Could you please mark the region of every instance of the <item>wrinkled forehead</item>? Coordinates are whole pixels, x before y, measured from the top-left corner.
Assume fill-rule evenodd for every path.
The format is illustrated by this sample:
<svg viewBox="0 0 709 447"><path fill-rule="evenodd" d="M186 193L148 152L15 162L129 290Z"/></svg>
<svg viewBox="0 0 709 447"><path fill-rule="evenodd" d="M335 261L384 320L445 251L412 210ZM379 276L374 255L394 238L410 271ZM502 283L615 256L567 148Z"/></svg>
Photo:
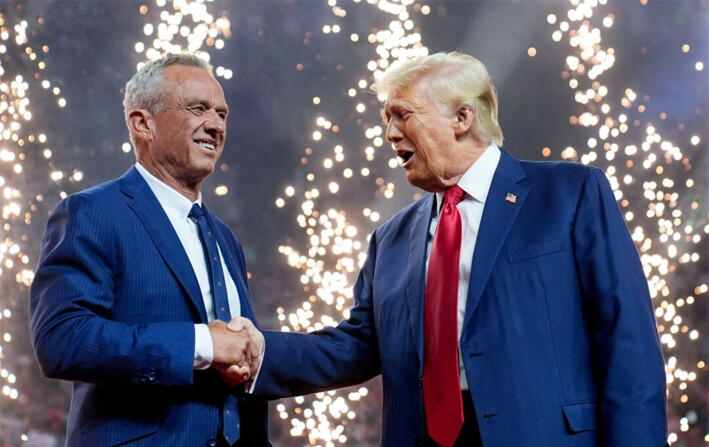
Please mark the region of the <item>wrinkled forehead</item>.
<svg viewBox="0 0 709 447"><path fill-rule="evenodd" d="M197 100L210 102L215 105L226 106L226 102L224 92L221 86L218 82L211 74L204 70L197 67L183 66L171 66L166 68L164 72L165 80L172 84L170 87L172 96L179 100L186 101L193 101Z"/></svg>

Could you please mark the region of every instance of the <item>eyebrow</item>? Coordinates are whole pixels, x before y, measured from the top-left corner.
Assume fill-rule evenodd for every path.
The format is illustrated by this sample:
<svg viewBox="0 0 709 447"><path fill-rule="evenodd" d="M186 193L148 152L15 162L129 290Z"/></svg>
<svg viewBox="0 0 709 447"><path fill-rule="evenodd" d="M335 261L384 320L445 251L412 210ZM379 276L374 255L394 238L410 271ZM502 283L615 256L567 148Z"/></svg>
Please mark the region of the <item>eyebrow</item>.
<svg viewBox="0 0 709 447"><path fill-rule="evenodd" d="M395 111L400 109L406 107L413 109L415 108L413 104L406 100L402 99L394 99L393 101L389 101L385 102L383 106L380 110L380 113L384 119L388 110L393 110Z"/></svg>
<svg viewBox="0 0 709 447"><path fill-rule="evenodd" d="M387 111L392 109L393 108L397 108L398 106L399 105L395 102L397 101L391 102L388 101L384 103L382 109L381 107L380 111L383 116L387 113Z"/></svg>

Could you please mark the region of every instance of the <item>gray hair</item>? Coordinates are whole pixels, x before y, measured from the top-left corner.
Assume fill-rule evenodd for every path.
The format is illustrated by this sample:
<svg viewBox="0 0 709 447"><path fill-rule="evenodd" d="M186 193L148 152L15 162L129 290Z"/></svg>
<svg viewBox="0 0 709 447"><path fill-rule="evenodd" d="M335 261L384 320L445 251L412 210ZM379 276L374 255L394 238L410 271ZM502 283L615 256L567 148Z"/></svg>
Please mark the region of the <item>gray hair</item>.
<svg viewBox="0 0 709 447"><path fill-rule="evenodd" d="M196 55L189 53L167 54L159 59L145 63L127 83L125 87L124 104L124 110L126 119L132 110L144 109L154 115L165 110L167 106L167 99L171 91L170 87L165 84L163 74L164 69L172 65L182 65L200 68L212 74L212 67L205 60Z"/></svg>
<svg viewBox="0 0 709 447"><path fill-rule="evenodd" d="M498 99L490 77L483 63L471 56L458 52L437 53L407 61L386 71L380 79L376 80L372 88L376 93L386 95L411 86L427 76L431 79L429 93L432 100L442 106L457 109L461 107L472 107L475 111L475 130L479 138L485 142L495 142L498 146L502 144L503 136L498 120Z"/></svg>

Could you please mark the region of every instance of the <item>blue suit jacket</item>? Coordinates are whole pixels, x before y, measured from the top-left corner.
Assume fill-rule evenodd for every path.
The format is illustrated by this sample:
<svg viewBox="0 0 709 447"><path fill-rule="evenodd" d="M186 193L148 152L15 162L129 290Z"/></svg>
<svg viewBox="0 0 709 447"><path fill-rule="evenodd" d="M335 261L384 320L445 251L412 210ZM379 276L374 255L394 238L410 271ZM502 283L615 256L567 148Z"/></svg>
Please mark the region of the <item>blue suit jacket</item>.
<svg viewBox="0 0 709 447"><path fill-rule="evenodd" d="M635 249L603 171L578 164L550 162L520 162L503 151L486 203L475 249L460 347L484 447L661 447L666 439L665 381L664 366L648 287ZM372 235L367 258L354 288L355 303L348 320L313 335L293 333L266 333L266 355L254 390L269 397L296 395L357 383L381 373L384 393L383 406L382 446L413 446L424 439L425 421L421 383L423 359L423 308L426 252L434 195L428 195L398 213ZM508 192L517 196L515 204L505 200Z"/></svg>
<svg viewBox="0 0 709 447"><path fill-rule="evenodd" d="M229 391L214 370L193 371L194 343L194 323L207 321L201 291L187 255L164 211L147 184L134 167L122 177L71 196L59 203L49 220L43 241L39 264L31 290L31 332L39 364L46 376L75 381L67 431L67 445L96 447L128 444L132 446L189 446L206 445L216 437L220 419L220 404ZM254 318L245 276L246 270L241 246L225 224L209 214L227 265L239 292L243 316ZM249 447L267 445L266 406L262 403L247 402L242 395L239 402L242 438Z"/></svg>

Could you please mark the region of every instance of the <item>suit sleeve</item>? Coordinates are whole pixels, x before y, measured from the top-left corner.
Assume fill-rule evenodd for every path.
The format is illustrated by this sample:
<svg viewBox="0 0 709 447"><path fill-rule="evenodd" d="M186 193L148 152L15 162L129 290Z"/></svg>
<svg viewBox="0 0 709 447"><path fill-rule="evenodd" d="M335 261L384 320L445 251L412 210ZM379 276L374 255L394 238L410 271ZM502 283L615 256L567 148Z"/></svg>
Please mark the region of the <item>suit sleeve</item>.
<svg viewBox="0 0 709 447"><path fill-rule="evenodd" d="M653 446L664 446L667 438L666 423L666 388L663 358L647 283L636 250L617 205L612 191L602 171L593 168L587 175L574 226L573 242L580 280L585 299L589 305L589 319L596 352L596 375L599 379L599 396L602 444L607 447L620 447L632 445Z"/></svg>
<svg viewBox="0 0 709 447"><path fill-rule="evenodd" d="M367 259L360 272L354 287L354 305L350 310L350 316L335 327L330 327L309 334L268 331L264 332L266 343L265 356L252 394L275 398L303 395L358 384L380 374L380 360L373 311L373 291L372 282L376 260L376 232L371 239Z"/></svg>
<svg viewBox="0 0 709 447"><path fill-rule="evenodd" d="M193 378L192 366L194 355L194 322L160 322L137 325L128 325L110 318L112 307L118 298L114 293L116 283L120 278L122 267L117 260L120 243L126 243L119 233L122 229L112 208L81 194L71 196L59 204L49 219L42 243L39 263L30 293L31 333L37 359L44 374L48 377L95 383L121 383L145 385L190 385ZM128 297L140 305L140 297Z"/></svg>

